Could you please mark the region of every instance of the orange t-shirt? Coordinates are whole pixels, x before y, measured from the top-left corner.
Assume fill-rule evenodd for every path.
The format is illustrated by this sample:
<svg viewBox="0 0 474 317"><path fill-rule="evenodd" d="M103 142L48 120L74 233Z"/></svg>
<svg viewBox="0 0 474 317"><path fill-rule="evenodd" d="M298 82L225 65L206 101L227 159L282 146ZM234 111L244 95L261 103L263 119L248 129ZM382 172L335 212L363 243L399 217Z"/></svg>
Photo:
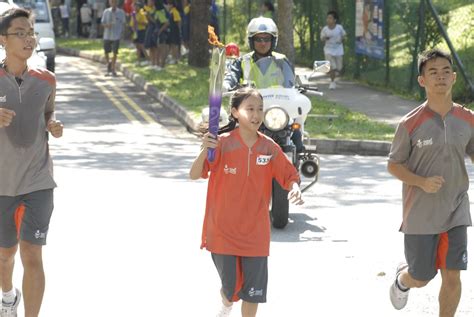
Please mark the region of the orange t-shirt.
<svg viewBox="0 0 474 317"><path fill-rule="evenodd" d="M211 163L206 159L201 177L206 178L210 175L208 186L206 209L203 227L201 248L205 248L212 253L242 256L268 256L269 252L271 228L270 226L269 207L272 189L272 179L275 178L284 188L288 189L292 182L299 182L298 172L277 144L266 136L260 133L257 141L251 148L247 147L240 136L239 129L235 129L231 132L221 136L216 150L215 160Z"/></svg>

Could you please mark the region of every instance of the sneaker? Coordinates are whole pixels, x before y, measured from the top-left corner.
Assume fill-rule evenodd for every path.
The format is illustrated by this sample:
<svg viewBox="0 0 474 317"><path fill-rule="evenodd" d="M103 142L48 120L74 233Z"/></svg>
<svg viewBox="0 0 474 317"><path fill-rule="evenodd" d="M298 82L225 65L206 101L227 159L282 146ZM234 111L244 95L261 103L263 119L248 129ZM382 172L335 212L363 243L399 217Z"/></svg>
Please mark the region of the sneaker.
<svg viewBox="0 0 474 317"><path fill-rule="evenodd" d="M222 305L221 310L219 312L216 316L217 317L226 317L230 316L232 309L233 305L229 306Z"/></svg>
<svg viewBox="0 0 474 317"><path fill-rule="evenodd" d="M8 305L3 302L2 303L0 314L1 317L17 317L17 309L19 305L21 298L21 293L17 288L16 290L16 295L14 303Z"/></svg>
<svg viewBox="0 0 474 317"><path fill-rule="evenodd" d="M331 82L329 85L329 89L332 90L336 89L336 83L335 82Z"/></svg>
<svg viewBox="0 0 474 317"><path fill-rule="evenodd" d="M401 263L397 268L396 274L395 276L395 280L393 283L390 288L390 299L392 304L395 309L399 310L403 309L406 305L408 300L409 290L403 291L399 288L397 280L399 275L401 271L402 271L409 266L405 263Z"/></svg>

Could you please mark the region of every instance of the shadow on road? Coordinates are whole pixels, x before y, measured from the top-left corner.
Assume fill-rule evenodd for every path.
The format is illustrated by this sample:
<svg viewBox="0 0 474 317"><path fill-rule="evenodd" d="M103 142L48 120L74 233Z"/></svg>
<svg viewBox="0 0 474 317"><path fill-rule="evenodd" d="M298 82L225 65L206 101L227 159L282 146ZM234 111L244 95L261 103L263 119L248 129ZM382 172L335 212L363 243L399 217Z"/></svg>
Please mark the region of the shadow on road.
<svg viewBox="0 0 474 317"><path fill-rule="evenodd" d="M307 214L301 213L290 213L290 221L288 225L283 229L278 229L272 228L272 232L271 239L272 242L300 242L319 241L323 241L322 233L324 233L326 229L309 223L309 221L313 221L318 220L308 216Z"/></svg>

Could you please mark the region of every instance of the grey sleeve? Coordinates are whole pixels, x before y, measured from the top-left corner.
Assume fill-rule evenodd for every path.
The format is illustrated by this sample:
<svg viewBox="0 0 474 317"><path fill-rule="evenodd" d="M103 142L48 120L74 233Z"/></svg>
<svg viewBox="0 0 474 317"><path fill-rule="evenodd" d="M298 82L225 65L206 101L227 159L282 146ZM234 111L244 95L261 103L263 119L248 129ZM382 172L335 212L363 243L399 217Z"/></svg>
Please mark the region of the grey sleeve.
<svg viewBox="0 0 474 317"><path fill-rule="evenodd" d="M411 142L410 137L407 130L401 122L397 127L394 138L392 142L390 152L388 157L388 161L393 163L402 164L406 163L409 158L411 151Z"/></svg>
<svg viewBox="0 0 474 317"><path fill-rule="evenodd" d="M474 153L474 126L471 126L471 137L466 147L466 154L470 156L472 156Z"/></svg>
<svg viewBox="0 0 474 317"><path fill-rule="evenodd" d="M101 24L108 24L108 11L104 11L102 15L101 22Z"/></svg>
<svg viewBox="0 0 474 317"><path fill-rule="evenodd" d="M56 87L57 86L53 85L51 93L47 101L45 109L45 119L46 125L50 119L56 120L55 119L55 101L56 91Z"/></svg>
<svg viewBox="0 0 474 317"><path fill-rule="evenodd" d="M235 88L239 83L243 75L242 71L241 62L241 58L237 58L239 59L234 60L232 64L229 67L225 74L225 75L223 83L224 87L231 89Z"/></svg>

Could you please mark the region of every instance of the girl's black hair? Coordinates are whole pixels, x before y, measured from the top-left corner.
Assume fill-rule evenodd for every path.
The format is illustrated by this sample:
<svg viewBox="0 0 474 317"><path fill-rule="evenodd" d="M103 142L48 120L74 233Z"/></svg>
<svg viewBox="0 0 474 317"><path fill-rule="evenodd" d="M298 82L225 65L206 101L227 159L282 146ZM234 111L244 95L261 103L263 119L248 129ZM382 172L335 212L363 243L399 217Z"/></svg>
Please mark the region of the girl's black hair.
<svg viewBox="0 0 474 317"><path fill-rule="evenodd" d="M238 109L242 102L251 96L257 96L263 100L262 95L256 89L249 87L245 87L239 89L235 91L230 100L230 109L234 108ZM238 122L236 118L234 118L230 113L229 119L229 123L218 130L218 135L234 130L236 127Z"/></svg>

